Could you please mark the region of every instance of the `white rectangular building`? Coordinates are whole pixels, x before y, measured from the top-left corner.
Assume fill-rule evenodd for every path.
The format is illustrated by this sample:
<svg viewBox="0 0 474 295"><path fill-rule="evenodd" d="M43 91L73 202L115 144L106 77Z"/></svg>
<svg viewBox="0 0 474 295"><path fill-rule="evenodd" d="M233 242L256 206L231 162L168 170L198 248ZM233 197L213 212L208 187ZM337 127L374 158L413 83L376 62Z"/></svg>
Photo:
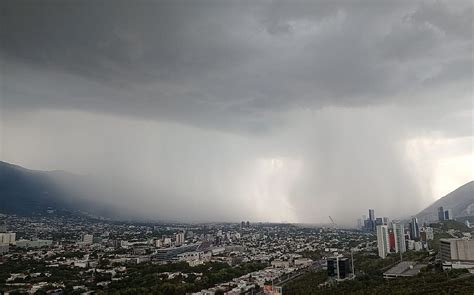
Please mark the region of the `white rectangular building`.
<svg viewBox="0 0 474 295"><path fill-rule="evenodd" d="M175 245L180 245L184 244L185 238L185 234L184 232L180 232L175 235Z"/></svg>
<svg viewBox="0 0 474 295"><path fill-rule="evenodd" d="M83 235L83 239L82 240L84 244L89 244L87 245L93 244L93 235L88 234L84 234L86 235Z"/></svg>
<svg viewBox="0 0 474 295"><path fill-rule="evenodd" d="M392 223L393 233L394 233L395 245L395 252L397 253L401 252L402 253L406 252L406 245L405 240L404 225L399 223Z"/></svg>
<svg viewBox="0 0 474 295"><path fill-rule="evenodd" d="M16 233L10 232L8 233L0 233L0 244L6 244L15 245L16 243Z"/></svg>
<svg viewBox="0 0 474 295"><path fill-rule="evenodd" d="M384 258L386 257L390 250L389 234L387 225L378 225L376 228L377 240L377 244L379 257Z"/></svg>
<svg viewBox="0 0 474 295"><path fill-rule="evenodd" d="M456 239L440 239L440 255L442 260L447 261L457 261L470 262L474 262L474 240Z"/></svg>

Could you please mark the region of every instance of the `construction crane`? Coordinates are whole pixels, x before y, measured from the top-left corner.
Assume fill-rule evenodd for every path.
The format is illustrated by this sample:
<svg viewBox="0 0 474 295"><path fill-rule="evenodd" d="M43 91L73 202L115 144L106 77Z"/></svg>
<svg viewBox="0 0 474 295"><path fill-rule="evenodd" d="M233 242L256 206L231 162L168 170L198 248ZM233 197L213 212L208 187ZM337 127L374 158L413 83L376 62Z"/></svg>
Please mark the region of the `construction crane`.
<svg viewBox="0 0 474 295"><path fill-rule="evenodd" d="M334 228L338 227L337 226L337 224L336 224L331 216L329 216L329 218L331 222L332 223Z"/></svg>

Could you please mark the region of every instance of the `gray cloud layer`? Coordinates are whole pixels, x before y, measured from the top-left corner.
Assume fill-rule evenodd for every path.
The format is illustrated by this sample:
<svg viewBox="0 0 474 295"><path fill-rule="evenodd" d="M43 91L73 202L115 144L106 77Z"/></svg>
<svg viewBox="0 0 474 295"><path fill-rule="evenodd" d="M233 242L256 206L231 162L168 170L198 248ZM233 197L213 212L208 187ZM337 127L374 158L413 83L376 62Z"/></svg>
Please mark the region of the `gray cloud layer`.
<svg viewBox="0 0 474 295"><path fill-rule="evenodd" d="M258 198L271 202L272 196L281 194L281 208L296 220L319 221L314 215L333 210L353 219L356 210L349 206L337 207L348 200L360 200L360 211L374 202L390 214L411 214L409 200L415 199L419 208L431 198L427 176L415 174L405 149L406 142L417 137L472 138L472 55L473 51L472 24L473 6L471 1L422 2L408 1L242 1L83 1L6 1L1 3L0 49L2 66L3 158L49 167L55 165L84 171L96 164L101 173L117 168L117 159L138 167L134 172L142 180L148 163L155 167L147 184L150 191L166 190L158 199L170 204L166 212L180 212L178 203L162 195L179 194L183 200L200 200L209 205L225 200L218 208L226 212L217 218L239 219L238 215L251 214L256 218L270 218L250 205ZM292 183L273 191L283 181L276 171L248 179L242 175L260 169L253 166L258 159L283 159L297 175ZM38 118L39 109L61 119L73 136L50 120ZM55 147L41 142L38 154L25 146L40 142L37 133L58 143ZM87 169L77 163L86 161L84 142L89 143L88 154L105 153L102 157L92 157ZM112 144L98 134L80 136L82 131L95 128L109 135ZM180 191L198 176L200 180L195 191ZM144 133L131 127L142 128L142 123L156 126ZM240 204L242 210L227 209L226 202ZM451 155L472 154L472 150L450 151ZM239 188L243 183L257 188L248 190ZM206 211L190 214L205 219ZM33 120L37 126L25 125L24 120ZM51 151L65 156L55 160ZM145 153L143 145L157 152ZM76 142L73 137L81 137L84 141ZM166 128L160 134L155 128ZM257 190L259 197L250 197ZM87 117L96 123L85 122Z"/></svg>

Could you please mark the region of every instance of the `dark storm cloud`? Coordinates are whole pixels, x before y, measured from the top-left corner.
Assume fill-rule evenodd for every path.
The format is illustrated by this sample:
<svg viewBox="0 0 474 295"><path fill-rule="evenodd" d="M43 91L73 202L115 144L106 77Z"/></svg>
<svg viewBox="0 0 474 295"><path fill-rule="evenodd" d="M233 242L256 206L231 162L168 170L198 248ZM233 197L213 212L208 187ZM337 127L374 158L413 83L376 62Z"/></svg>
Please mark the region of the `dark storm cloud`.
<svg viewBox="0 0 474 295"><path fill-rule="evenodd" d="M119 202L132 211L204 221L211 215L220 220L239 220L242 215L261 220L323 221L328 212L336 214L340 222L351 222L371 205L390 215L411 214L436 197L432 184L439 161L472 157L472 51L472 1L189 1L53 1L5 0L0 2L0 55L1 67L0 158L40 169L64 169L97 175L116 197L104 197L112 203ZM455 178L453 184L469 178L463 169L463 177Z"/></svg>
<svg viewBox="0 0 474 295"><path fill-rule="evenodd" d="M65 109L70 108L158 119L166 119L207 126L266 130L268 124L258 118L265 112L276 112L294 107L320 107L330 105L362 105L391 103L392 97L424 91L425 83L435 80L437 88L450 82L469 83L471 76L472 28L469 24L472 7L469 3L410 2L368 1L363 4L346 1L262 1L258 2L186 1L72 1L2 1L1 48L4 64L6 106L27 108L39 105ZM36 92L35 99L23 93ZM59 84L58 88L49 87L51 83ZM456 52L457 59L453 60L451 52Z"/></svg>

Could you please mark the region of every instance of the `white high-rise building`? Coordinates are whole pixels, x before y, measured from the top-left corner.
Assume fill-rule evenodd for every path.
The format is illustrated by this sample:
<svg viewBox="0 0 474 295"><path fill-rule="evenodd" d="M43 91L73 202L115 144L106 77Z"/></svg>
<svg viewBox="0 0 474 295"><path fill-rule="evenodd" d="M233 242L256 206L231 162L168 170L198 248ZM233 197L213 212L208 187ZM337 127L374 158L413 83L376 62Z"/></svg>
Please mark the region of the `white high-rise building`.
<svg viewBox="0 0 474 295"><path fill-rule="evenodd" d="M446 209L444 212L444 220L453 220L453 216L454 218L452 211L452 209Z"/></svg>
<svg viewBox="0 0 474 295"><path fill-rule="evenodd" d="M392 223L393 233L394 233L395 245L395 252L397 253L402 252L402 253L406 252L405 234L404 231L404 225L399 223Z"/></svg>
<svg viewBox="0 0 474 295"><path fill-rule="evenodd" d="M179 232L181 233L177 233L175 237L175 243L176 245L180 245L184 244L185 239L185 235L184 232Z"/></svg>
<svg viewBox="0 0 474 295"><path fill-rule="evenodd" d="M163 246L163 242L159 239L158 238L155 242L155 247L160 248Z"/></svg>
<svg viewBox="0 0 474 295"><path fill-rule="evenodd" d="M172 242L171 238L164 238L164 245L168 246L172 244Z"/></svg>
<svg viewBox="0 0 474 295"><path fill-rule="evenodd" d="M387 225L379 225L376 227L377 241L378 253L381 258L385 258L389 252L390 250L389 234L388 227Z"/></svg>

